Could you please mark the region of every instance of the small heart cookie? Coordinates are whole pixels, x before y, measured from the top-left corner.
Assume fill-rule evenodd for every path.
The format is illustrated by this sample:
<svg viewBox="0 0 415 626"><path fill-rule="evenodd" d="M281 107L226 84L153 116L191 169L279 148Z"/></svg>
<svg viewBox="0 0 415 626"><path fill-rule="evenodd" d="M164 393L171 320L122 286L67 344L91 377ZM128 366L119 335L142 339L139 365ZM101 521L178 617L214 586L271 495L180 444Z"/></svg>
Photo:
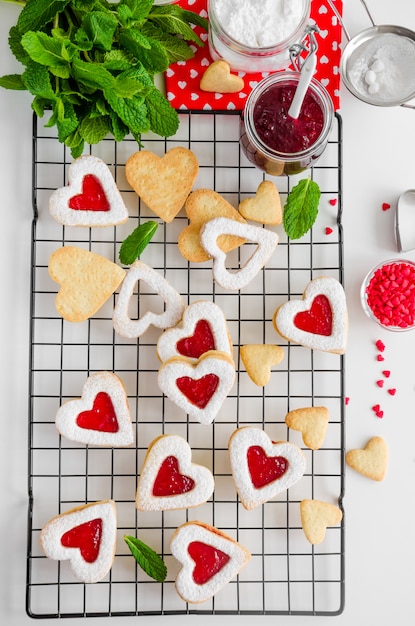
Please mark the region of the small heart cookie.
<svg viewBox="0 0 415 626"><path fill-rule="evenodd" d="M114 500L106 500L92 503L71 509L49 520L41 530L39 538L41 547L46 556L55 560L69 560L73 572L77 579L85 583L94 583L104 578L111 568L115 554L117 531L116 506Z"/></svg>
<svg viewBox="0 0 415 626"><path fill-rule="evenodd" d="M251 198L247 198L241 201L239 205L239 212L245 219L268 225L279 225L282 221L282 208L280 196L277 188L273 182L265 179L258 187L255 196Z"/></svg>
<svg viewBox="0 0 415 626"><path fill-rule="evenodd" d="M217 60L210 64L208 68L205 71L200 82L200 88L202 91L222 93L236 93L240 91L244 88L244 80L240 77L231 73L229 64L223 60Z"/></svg>
<svg viewBox="0 0 415 626"><path fill-rule="evenodd" d="M163 362L175 356L183 356L195 360L199 359L205 352L216 350L228 353L232 358L232 347L225 317L219 306L212 301L198 301L191 304L185 309L182 320L178 326L167 330L161 334L157 344L157 353L159 358Z"/></svg>
<svg viewBox="0 0 415 626"><path fill-rule="evenodd" d="M56 297L56 308L59 314L66 320L74 322L84 321L92 316L106 301L115 291L125 277L125 270L102 256L83 249L71 246L64 246L51 254L48 267L51 278L61 286Z"/></svg>
<svg viewBox="0 0 415 626"><path fill-rule="evenodd" d="M364 449L354 449L347 452L345 458L347 464L361 474L375 481L382 481L386 473L388 458L388 450L386 442L382 437L376 436L369 440Z"/></svg>
<svg viewBox="0 0 415 626"><path fill-rule="evenodd" d="M192 188L198 173L199 165L195 155L190 149L179 146L170 149L162 158L147 150L138 151L129 157L126 163L125 170L127 180L136 193L153 212L167 223L171 222L182 208Z"/></svg>
<svg viewBox="0 0 415 626"><path fill-rule="evenodd" d="M341 522L343 515L339 507L324 501L307 499L300 502L300 510L302 527L307 540L312 544L319 544L324 541L327 527L337 525Z"/></svg>
<svg viewBox="0 0 415 626"><path fill-rule="evenodd" d="M133 338L139 337L152 325L164 329L175 325L181 318L185 307L185 303L181 296L168 282L164 277L151 267L137 259L130 267L122 285L113 313L113 325L115 330L124 337ZM134 289L138 281L143 281L161 297L165 304L165 310L161 313L147 311L137 320L131 319L129 315L129 302L133 295Z"/></svg>
<svg viewBox="0 0 415 626"><path fill-rule="evenodd" d="M288 427L294 430L301 432L304 443L307 447L313 450L319 449L322 445L324 441L329 421L329 411L325 406L318 407L308 407L295 409L287 413L285 420Z"/></svg>
<svg viewBox="0 0 415 626"><path fill-rule="evenodd" d="M347 310L345 293L343 287L337 279L330 277L319 277L309 282L303 294L303 300L292 300L280 306L276 311L273 318L273 324L278 333L287 340L314 349L341 354L345 353L347 340Z"/></svg>
<svg viewBox="0 0 415 626"><path fill-rule="evenodd" d="M234 383L235 375L235 367L232 359L228 354L216 351L209 351L201 356L197 362L193 363L190 359L174 357L163 363L158 373L158 382L161 390L167 396L179 407L202 424L210 424L215 418Z"/></svg>
<svg viewBox="0 0 415 626"><path fill-rule="evenodd" d="M273 442L264 431L254 427L242 427L235 430L229 441L229 453L233 477L239 496L244 507L249 510L259 506L295 484L304 474L306 465L305 457L300 448L288 442Z"/></svg>
<svg viewBox="0 0 415 626"><path fill-rule="evenodd" d="M284 352L282 348L276 345L266 344L250 344L241 346L240 351L241 358L248 374L254 383L259 386L264 386L269 382L272 367L279 364L283 358Z"/></svg>
<svg viewBox="0 0 415 626"><path fill-rule="evenodd" d="M244 223L245 221L238 211L218 193L209 189L198 189L191 193L188 198L185 205L186 214L191 223L179 234L178 243L179 249L184 258L190 261L197 262L205 262L210 258L201 244L200 239L200 230L204 223L216 217L226 217ZM236 236L227 234L228 235L221 235L218 242L219 247L225 252L232 250L243 244L244 240Z"/></svg>
<svg viewBox="0 0 415 626"><path fill-rule="evenodd" d="M55 423L58 430L62 435L71 440L90 445L115 446L130 446L134 440L134 435L125 387L119 377L112 372L102 371L93 374L87 378L82 390L82 395L80 399L70 400L61 405L56 415Z"/></svg>
<svg viewBox="0 0 415 626"><path fill-rule="evenodd" d="M204 602L213 596L238 574L251 558L250 552L240 544L217 528L198 521L191 521L180 526L173 535L170 545L172 555L182 564L175 581L176 590L183 600L190 603L199 603Z"/></svg>
<svg viewBox="0 0 415 626"><path fill-rule="evenodd" d="M209 469L191 462L192 451L186 440L179 436L173 435L162 435L151 443L148 449L138 483L136 497L136 508L141 511L157 511L195 507L207 501L214 491L214 481L213 476Z"/></svg>
<svg viewBox="0 0 415 626"><path fill-rule="evenodd" d="M219 217L206 222L202 227L200 233L201 243L207 254L213 258L213 275L217 283L227 290L238 290L247 286L269 259L278 243L279 238L277 233L264 228L234 221L224 217ZM218 246L218 239L222 234L238 236L258 245L242 267L234 272L229 271L226 267L226 253Z"/></svg>
<svg viewBox="0 0 415 626"><path fill-rule="evenodd" d="M110 170L102 160L92 155L84 155L72 162L68 170L68 185L53 191L49 201L49 210L54 219L63 225L76 226L107 226L125 223L128 219L128 213Z"/></svg>

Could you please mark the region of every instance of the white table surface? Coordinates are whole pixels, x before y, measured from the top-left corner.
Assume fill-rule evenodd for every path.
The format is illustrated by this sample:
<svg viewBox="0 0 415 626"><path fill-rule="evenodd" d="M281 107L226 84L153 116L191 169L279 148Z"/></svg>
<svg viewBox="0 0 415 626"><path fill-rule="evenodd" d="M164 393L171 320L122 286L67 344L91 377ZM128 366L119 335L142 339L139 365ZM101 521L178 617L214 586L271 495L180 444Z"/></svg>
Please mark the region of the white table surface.
<svg viewBox="0 0 415 626"><path fill-rule="evenodd" d="M346 449L362 446L372 436L381 434L388 442L390 457L386 479L380 483L370 481L348 468L346 472L346 606L342 615L324 619L342 626L368 620L377 626L389 626L393 621L404 626L414 623L415 535L413 528L413 488L415 476L415 427L414 402L415 398L414 333L392 333L384 331L365 317L359 302L359 290L362 279L371 266L383 260L398 256L393 233L394 210L399 194L405 189L415 187L415 111L401 107L379 108L361 103L342 88L341 114L344 122L344 203L345 283L350 321L349 340L346 362L346 394L350 399L346 414ZM1 91L0 95L0 171L2 220L0 254L2 303L0 314L2 332L0 389L2 430L0 483L1 487L0 615L9 626L32 622L25 613L27 478L27 412L31 198L31 97L23 92ZM404 0L370 2L375 21L380 24L398 24L415 29L415 3ZM7 48L7 33L17 16L18 8L1 4L0 9L0 75L20 70ZM395 397L380 393L375 383L382 368L376 359L376 339L382 339L386 346L387 367L397 391ZM352 35L370 24L358 0L346 0L345 19L349 31ZM205 625L223 624L223 616L156 617L146 618L146 623L169 626L192 621ZM303 626L312 621L311 617L262 617L255 618L264 625L274 623ZM114 623L133 624L137 618L94 619L94 624ZM385 412L382 421L374 416L371 406L380 399ZM228 623L251 624L253 617L234 616L227 618ZM381 211L383 201L392 204L390 211ZM406 257L415 260L415 251ZM53 624L58 620L41 620Z"/></svg>

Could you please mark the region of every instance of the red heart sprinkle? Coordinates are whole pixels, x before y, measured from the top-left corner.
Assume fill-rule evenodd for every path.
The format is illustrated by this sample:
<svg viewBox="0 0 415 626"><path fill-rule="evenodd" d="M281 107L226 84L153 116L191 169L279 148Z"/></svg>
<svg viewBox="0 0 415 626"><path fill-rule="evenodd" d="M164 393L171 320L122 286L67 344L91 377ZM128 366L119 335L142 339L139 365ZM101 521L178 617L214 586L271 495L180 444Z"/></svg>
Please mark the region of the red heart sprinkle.
<svg viewBox="0 0 415 626"><path fill-rule="evenodd" d="M219 383L219 377L215 374L208 374L197 380L187 377L181 377L176 380L176 384L179 389L188 399L192 403L198 407L204 409L214 394Z"/></svg>
<svg viewBox="0 0 415 626"><path fill-rule="evenodd" d="M321 294L315 297L309 310L297 313L294 319L294 325L301 330L318 335L330 336L332 332L332 311L330 303L328 299L325 295Z"/></svg>
<svg viewBox="0 0 415 626"><path fill-rule="evenodd" d="M378 387L382 388L384 385L384 380L380 380L376 381L376 383L378 386Z"/></svg>
<svg viewBox="0 0 415 626"><path fill-rule="evenodd" d="M380 362L385 360L383 356L380 354L377 355L377 360Z"/></svg>
<svg viewBox="0 0 415 626"><path fill-rule="evenodd" d="M372 408L375 413L379 411L380 410L380 406L381 405L377 404L372 407Z"/></svg>
<svg viewBox="0 0 415 626"><path fill-rule="evenodd" d="M396 388L390 388L392 389L388 389L388 393L393 396L396 394Z"/></svg>
<svg viewBox="0 0 415 626"><path fill-rule="evenodd" d="M389 378L391 373L389 370L385 370L382 372L385 377L388 378Z"/></svg>
<svg viewBox="0 0 415 626"><path fill-rule="evenodd" d="M383 342L379 339L378 341L377 339L375 346L376 344L377 349L381 352L383 352L385 350L385 346Z"/></svg>
<svg viewBox="0 0 415 626"><path fill-rule="evenodd" d="M384 412L382 411L378 411L377 413L376 411L376 416L379 418L383 418Z"/></svg>
<svg viewBox="0 0 415 626"><path fill-rule="evenodd" d="M349 397L345 397L345 404L348 405L350 401L350 398Z"/></svg>
<svg viewBox="0 0 415 626"><path fill-rule="evenodd" d="M166 457L161 465L156 477L153 487L153 496L160 497L187 493L193 489L195 484L193 479L180 473L179 468L178 459L173 456Z"/></svg>
<svg viewBox="0 0 415 626"><path fill-rule="evenodd" d="M99 551L102 535L102 528L103 524L102 519L98 518L79 525L64 533L61 538L61 543L64 547L75 548L79 548L82 556L87 563L92 563L97 559Z"/></svg>
<svg viewBox="0 0 415 626"><path fill-rule="evenodd" d="M329 227L326 227L325 230L325 234L328 235L333 233L333 229Z"/></svg>
<svg viewBox="0 0 415 626"><path fill-rule="evenodd" d="M206 320L199 320L195 327L194 333L192 336L183 338L177 342L176 346L177 350L181 355L197 359L204 353L211 350L215 350L215 343L211 328L209 324Z"/></svg>
<svg viewBox="0 0 415 626"><path fill-rule="evenodd" d="M247 459L248 467L254 487L258 489L282 477L287 470L289 464L286 458L280 456L272 457L268 457L262 447L258 446L250 446L247 451Z"/></svg>
<svg viewBox="0 0 415 626"><path fill-rule="evenodd" d="M84 411L78 414L76 421L77 425L81 428L104 432L115 433L119 431L119 426L112 401L108 393L104 392L99 392L96 396L94 400L92 409Z"/></svg>
<svg viewBox="0 0 415 626"><path fill-rule="evenodd" d="M383 204L382 202L382 210L385 211L391 208L391 205L388 203L384 202Z"/></svg>
<svg viewBox="0 0 415 626"><path fill-rule="evenodd" d="M329 204L332 206L336 206L337 202L337 199L335 198L333 198L329 200Z"/></svg>
<svg viewBox="0 0 415 626"><path fill-rule="evenodd" d="M200 541L192 541L188 546L188 552L190 556L195 562L195 567L193 573L193 579L196 584L202 585L206 583L226 565L230 561L230 556L217 548Z"/></svg>
<svg viewBox="0 0 415 626"><path fill-rule="evenodd" d="M69 207L74 210L110 211L110 205L100 181L95 175L88 174L83 178L82 185L82 193L72 197L69 201Z"/></svg>

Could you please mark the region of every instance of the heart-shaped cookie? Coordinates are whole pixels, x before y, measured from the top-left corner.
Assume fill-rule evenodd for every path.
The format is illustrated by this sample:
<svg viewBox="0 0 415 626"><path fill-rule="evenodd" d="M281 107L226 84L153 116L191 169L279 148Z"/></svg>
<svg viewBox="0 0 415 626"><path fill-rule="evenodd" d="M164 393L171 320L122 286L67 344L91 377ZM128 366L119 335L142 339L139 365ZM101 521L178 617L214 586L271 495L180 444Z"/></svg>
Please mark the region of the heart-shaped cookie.
<svg viewBox="0 0 415 626"><path fill-rule="evenodd" d="M68 185L54 191L51 195L49 202L50 213L59 223L71 226L107 226L120 224L126 222L128 218L128 212L109 168L101 159L92 155L84 155L72 162L68 170Z"/></svg>
<svg viewBox="0 0 415 626"><path fill-rule="evenodd" d="M127 180L136 193L153 212L166 222L171 222L182 208L192 188L198 173L199 166L195 154L190 150L180 146L171 148L162 158L147 150L138 151L129 157L126 163L125 171Z"/></svg>
<svg viewBox="0 0 415 626"><path fill-rule="evenodd" d="M329 421L329 412L327 408L323 406L317 407L308 407L295 409L287 413L285 420L288 427L294 430L301 432L304 443L308 448L315 450L319 449L323 444L326 434Z"/></svg>
<svg viewBox="0 0 415 626"><path fill-rule="evenodd" d="M345 353L347 340L347 312L346 299L343 287L337 279L330 277L319 277L310 281L304 292L302 300L291 300L281 306L276 310L273 320L274 326L278 333L289 341L314 349L341 354Z"/></svg>
<svg viewBox="0 0 415 626"><path fill-rule="evenodd" d="M192 192L187 199L185 206L186 213L190 222L179 235L178 240L179 249L184 258L190 261L197 262L205 262L210 258L201 244L200 239L200 231L205 222L217 217L224 217L244 223L245 221L238 211L218 193L210 189L199 189ZM245 240L232 234L224 234L219 237L218 245L223 252L228 252L243 244Z"/></svg>
<svg viewBox="0 0 415 626"><path fill-rule="evenodd" d="M106 576L112 565L115 553L117 529L116 510L115 501L107 500L81 506L70 510L49 520L42 529L39 537L41 546L46 556L55 560L69 560L73 572L77 579L85 583L92 583L97 582Z"/></svg>
<svg viewBox="0 0 415 626"><path fill-rule="evenodd" d="M305 458L300 448L288 442L273 442L264 431L254 427L242 427L235 430L231 436L229 443L229 450L230 460L234 482L243 506L249 510L259 506L295 484L304 474L306 465Z"/></svg>
<svg viewBox="0 0 415 626"><path fill-rule="evenodd" d="M134 436L126 391L120 378L112 372L103 371L94 373L88 377L83 386L81 398L67 401L59 408L55 419L56 427L61 434L70 440L90 445L115 446L130 446L134 440Z"/></svg>
<svg viewBox="0 0 415 626"><path fill-rule="evenodd" d="M239 205L239 211L245 219L268 225L279 225L282 221L282 206L279 191L273 182L269 180L265 180L260 183L257 189L255 196L247 198L241 201Z"/></svg>
<svg viewBox="0 0 415 626"><path fill-rule="evenodd" d="M198 521L191 521L180 526L175 532L170 543L171 553L181 564L175 583L177 592L186 602L193 603L205 602L221 589L249 562L251 555L247 549L217 528Z"/></svg>
<svg viewBox="0 0 415 626"><path fill-rule="evenodd" d="M155 511L195 507L207 501L214 491L214 479L209 469L191 462L192 452L190 447L186 440L176 435L162 435L151 443L148 449L138 483L136 497L136 506L139 511Z"/></svg>
<svg viewBox="0 0 415 626"><path fill-rule="evenodd" d="M225 289L236 290L241 289L250 283L271 256L279 240L278 234L265 228L238 222L224 217L218 217L207 222L201 227L200 237L201 243L207 254L213 258L213 273L215 281ZM226 253L219 247L218 240L222 234L238 236L252 243L257 244L251 255L242 267L233 272L228 270L226 266Z"/></svg>
<svg viewBox="0 0 415 626"><path fill-rule="evenodd" d="M307 540L312 544L319 544L324 541L327 527L338 525L341 521L343 516L341 509L337 506L327 502L317 500L307 499L300 502L300 511L302 527Z"/></svg>
<svg viewBox="0 0 415 626"><path fill-rule="evenodd" d="M284 351L280 346L268 344L248 344L240 347L240 355L249 376L256 385L260 386L264 386L269 382L271 374L271 368L280 363L284 355Z"/></svg>
<svg viewBox="0 0 415 626"><path fill-rule="evenodd" d="M216 350L229 353L232 357L232 348L229 336L226 320L222 311L213 301L198 301L191 304L185 309L181 323L176 327L166 330L160 337L157 344L157 353L162 362L175 356L182 356L196 360L206 352Z"/></svg>
<svg viewBox="0 0 415 626"><path fill-rule="evenodd" d="M168 282L164 277L151 267L137 259L130 267L122 285L115 307L113 315L113 327L123 337L134 338L141 336L151 325L164 329L175 325L181 318L185 307L185 303L181 296ZM129 304L138 280L145 283L166 303L163 313L156 313L152 311L147 311L137 320L129 318Z"/></svg>
<svg viewBox="0 0 415 626"><path fill-rule="evenodd" d="M51 278L59 284L60 288L56 298L56 308L59 314L66 320L74 322L84 321L92 316L106 301L115 291L122 281L125 275L125 270L102 256L74 246L66 246L57 250L50 256L48 269Z"/></svg>
<svg viewBox="0 0 415 626"><path fill-rule="evenodd" d="M210 64L202 76L200 83L200 88L202 91L222 93L236 93L240 91L244 88L244 80L239 76L231 73L229 64L223 60L217 60Z"/></svg>
<svg viewBox="0 0 415 626"><path fill-rule="evenodd" d="M355 449L347 451L345 458L347 464L361 474L375 481L382 481L386 473L388 458L388 450L386 441L382 437L376 436L369 440L364 449Z"/></svg>
<svg viewBox="0 0 415 626"><path fill-rule="evenodd" d="M211 351L202 355L196 363L186 358L173 357L164 362L160 368L158 376L158 382L161 389L175 404L202 424L210 424L215 418L229 392L233 385L235 377L235 366L230 356L223 352Z"/></svg>

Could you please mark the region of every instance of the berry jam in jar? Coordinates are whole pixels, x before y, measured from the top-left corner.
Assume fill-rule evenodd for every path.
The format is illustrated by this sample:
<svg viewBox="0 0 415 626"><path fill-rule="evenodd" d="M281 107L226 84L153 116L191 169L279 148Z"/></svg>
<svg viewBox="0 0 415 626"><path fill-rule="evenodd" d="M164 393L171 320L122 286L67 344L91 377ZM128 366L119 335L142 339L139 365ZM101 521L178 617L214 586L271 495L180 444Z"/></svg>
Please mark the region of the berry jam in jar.
<svg viewBox="0 0 415 626"><path fill-rule="evenodd" d="M305 96L299 116L295 119L289 116L288 112L296 90L300 74L296 72L286 72L272 75L266 78L255 87L248 98L241 121L240 138L241 146L247 158L259 168L271 175L287 175L300 173L315 163L326 147L334 113L331 98L323 86L313 79Z"/></svg>

